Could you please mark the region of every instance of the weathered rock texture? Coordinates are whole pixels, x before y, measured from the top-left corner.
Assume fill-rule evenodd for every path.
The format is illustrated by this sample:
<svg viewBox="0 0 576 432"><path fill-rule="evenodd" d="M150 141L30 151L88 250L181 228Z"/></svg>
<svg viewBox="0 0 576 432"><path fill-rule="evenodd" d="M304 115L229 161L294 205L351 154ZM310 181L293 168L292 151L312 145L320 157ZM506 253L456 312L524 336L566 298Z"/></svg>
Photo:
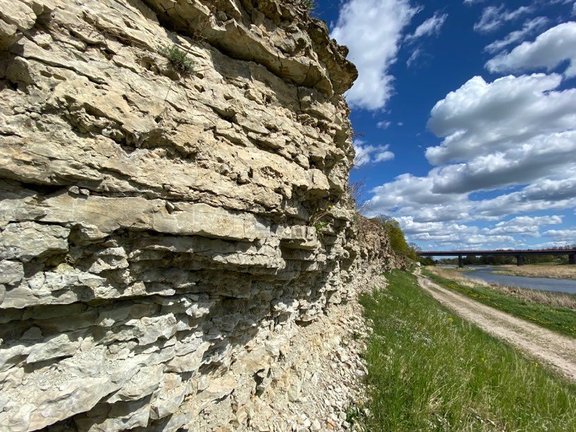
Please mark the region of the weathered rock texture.
<svg viewBox="0 0 576 432"><path fill-rule="evenodd" d="M353 153L343 93L357 76L343 49L329 40L326 26L308 18L302 7L277 0L0 0L0 430L289 430L297 421L314 430L341 427L342 418L300 417L310 401L300 390L326 390L345 388L362 367L342 354L346 304L370 270L390 264L385 238L374 236L370 246L360 244L346 190ZM191 73L181 72L163 52L177 45L193 61ZM335 377L326 371L332 355L336 366L349 364L348 378L332 389L321 387ZM315 407L328 416L331 404L319 393Z"/></svg>

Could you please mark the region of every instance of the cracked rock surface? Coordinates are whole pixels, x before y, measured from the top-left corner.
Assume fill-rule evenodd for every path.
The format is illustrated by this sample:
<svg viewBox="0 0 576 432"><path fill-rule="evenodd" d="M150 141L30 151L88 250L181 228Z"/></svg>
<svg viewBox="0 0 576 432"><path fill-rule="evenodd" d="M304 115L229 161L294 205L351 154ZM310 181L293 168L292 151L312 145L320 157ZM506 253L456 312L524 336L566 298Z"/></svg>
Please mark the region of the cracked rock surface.
<svg viewBox="0 0 576 432"><path fill-rule="evenodd" d="M345 59L346 49L330 41L326 25L310 18L299 4L274 0L0 0L0 431L241 430L339 430L348 426L342 416L351 399L359 397L354 387L364 372L352 334L363 332L355 299L359 286L368 287L371 276L397 265L382 231L361 229L346 186L353 157L348 109L342 96L356 77L356 69ZM188 58L189 69L178 67L168 52L175 47Z"/></svg>

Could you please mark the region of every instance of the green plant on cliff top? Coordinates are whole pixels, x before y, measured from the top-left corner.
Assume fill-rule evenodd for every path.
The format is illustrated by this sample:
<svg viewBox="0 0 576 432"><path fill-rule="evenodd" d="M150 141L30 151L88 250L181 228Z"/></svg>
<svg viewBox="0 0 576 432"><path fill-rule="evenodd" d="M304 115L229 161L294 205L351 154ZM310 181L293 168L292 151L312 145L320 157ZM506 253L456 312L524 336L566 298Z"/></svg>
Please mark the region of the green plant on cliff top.
<svg viewBox="0 0 576 432"><path fill-rule="evenodd" d="M316 4L315 0L302 0L302 3L305 8L309 11L315 10Z"/></svg>
<svg viewBox="0 0 576 432"><path fill-rule="evenodd" d="M181 50L177 45L161 47L160 53L165 56L176 70L184 74L189 74L193 71L194 67L194 63L187 55L185 51Z"/></svg>

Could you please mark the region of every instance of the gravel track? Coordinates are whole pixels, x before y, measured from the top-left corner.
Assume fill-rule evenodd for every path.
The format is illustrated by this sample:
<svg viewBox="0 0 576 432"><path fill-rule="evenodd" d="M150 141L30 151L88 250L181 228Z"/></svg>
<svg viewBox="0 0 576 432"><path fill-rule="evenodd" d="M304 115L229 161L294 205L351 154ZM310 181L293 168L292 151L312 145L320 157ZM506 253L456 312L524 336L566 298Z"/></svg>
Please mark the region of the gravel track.
<svg viewBox="0 0 576 432"><path fill-rule="evenodd" d="M475 324L483 330L492 335L505 341L531 356L549 365L559 373L572 381L576 382L576 339L561 335L472 300L465 296L443 288L426 278L419 276L418 281L421 287L430 294L438 301L461 317Z"/></svg>

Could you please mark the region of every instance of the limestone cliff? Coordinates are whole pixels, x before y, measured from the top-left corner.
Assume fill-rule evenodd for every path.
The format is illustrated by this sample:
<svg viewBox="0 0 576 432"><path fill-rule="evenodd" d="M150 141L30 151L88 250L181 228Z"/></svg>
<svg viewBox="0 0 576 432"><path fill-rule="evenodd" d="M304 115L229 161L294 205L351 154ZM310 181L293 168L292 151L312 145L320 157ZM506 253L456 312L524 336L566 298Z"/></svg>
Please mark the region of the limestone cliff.
<svg viewBox="0 0 576 432"><path fill-rule="evenodd" d="M369 247L359 242L346 183L353 156L347 106L342 96L356 78L356 70L345 58L346 50L330 41L325 25L311 18L299 3L273 0L0 0L0 430L178 430L286 430L293 419L275 413L274 400L298 404L300 387L314 382L303 368L314 353L316 366L326 364L322 351L339 348L341 341L308 325L335 326L331 310L344 311L359 282L390 263L386 240L376 236ZM268 406L268 415L258 416L258 404ZM304 427L327 428L317 420ZM343 419L329 420L336 429Z"/></svg>

